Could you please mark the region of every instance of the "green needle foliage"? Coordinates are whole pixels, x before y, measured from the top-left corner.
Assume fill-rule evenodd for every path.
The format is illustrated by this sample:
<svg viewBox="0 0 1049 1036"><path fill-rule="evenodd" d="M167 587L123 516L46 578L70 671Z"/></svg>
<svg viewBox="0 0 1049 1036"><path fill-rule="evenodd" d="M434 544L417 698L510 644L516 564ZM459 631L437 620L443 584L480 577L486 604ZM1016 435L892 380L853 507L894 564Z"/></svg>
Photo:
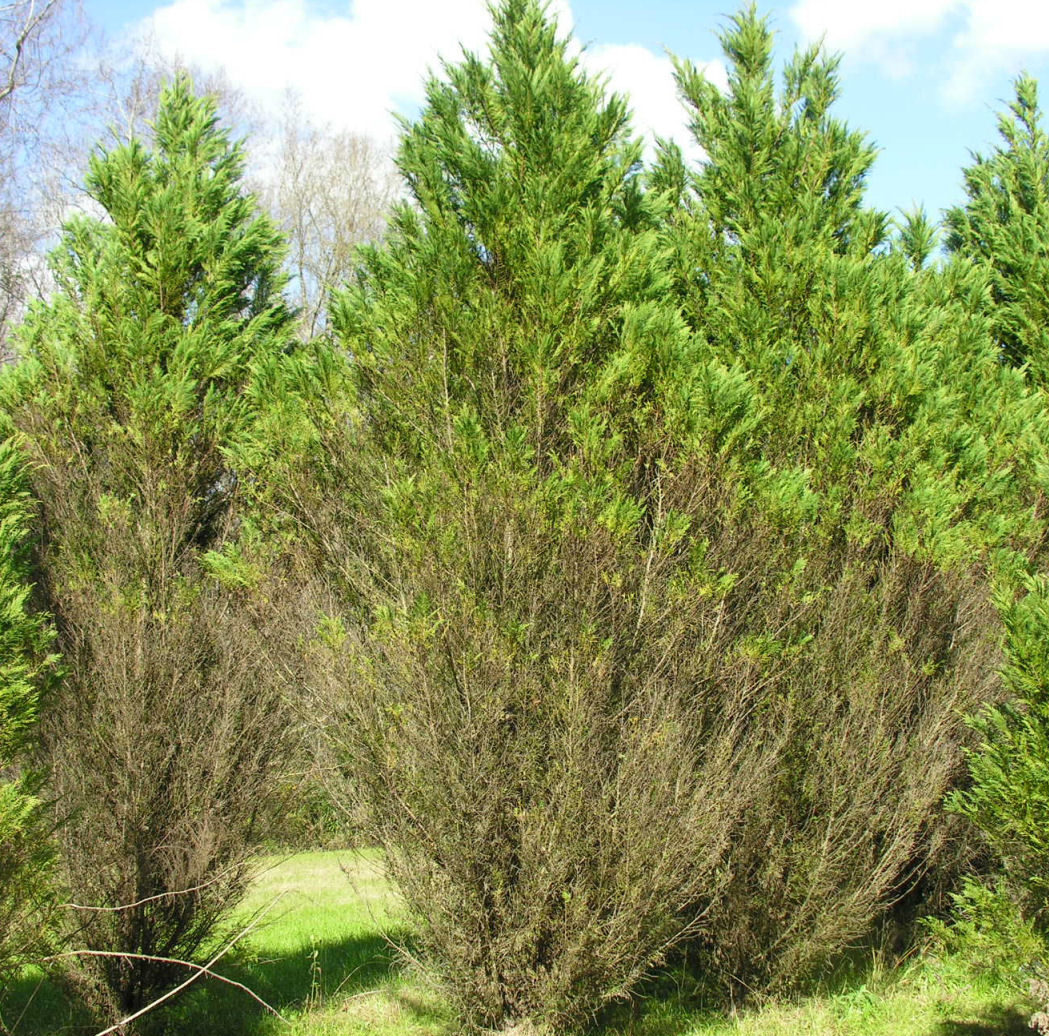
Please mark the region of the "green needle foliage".
<svg viewBox="0 0 1049 1036"><path fill-rule="evenodd" d="M1044 386L1049 378L1049 138L1042 127L1036 80L1023 74L1015 82L1015 99L997 121L1002 143L988 156L975 153L973 164L964 171L967 203L946 213L947 249L960 256L970 258L988 273L990 289L985 308L1006 359L1016 365L1029 364L1031 376Z"/></svg>
<svg viewBox="0 0 1049 1036"><path fill-rule="evenodd" d="M679 91L690 117L690 130L708 158L696 173L683 168L677 146L665 145L653 177L655 187L671 189L689 263L702 257L701 271L717 282L708 294L697 290L696 266L680 270L682 300L696 327L717 328L697 306L723 304L755 320L762 307L772 309L779 322L804 315L799 307L812 289L826 255L864 255L885 238L885 216L862 207L864 179L876 156L874 147L829 114L837 93L837 58L826 57L818 46L797 54L785 67L783 91L777 95L772 69L773 34L752 6L732 19L720 38L729 69L729 92L725 96L689 62L675 61ZM768 339L739 345L765 357L767 365L782 365L785 358ZM735 294L724 297L734 284Z"/></svg>
<svg viewBox="0 0 1049 1036"><path fill-rule="evenodd" d="M695 455L714 503L695 532L708 543L707 562L731 586L724 608L733 633L720 665L748 663L757 717L772 718L762 757L775 761L776 777L755 789L735 844L732 883L709 909L704 958L715 975L750 986L794 982L864 932L923 875L931 879L955 851L939 803L961 770L962 712L999 693L992 675L997 645L988 587L1001 551L1032 551L1042 528L1033 506L1044 487L1045 415L1017 372L1001 365L985 319L973 309L981 275L961 264L943 273L919 270L926 246L917 228L898 250L885 251L885 216L862 207L864 181L874 149L830 114L837 93L836 62L815 51L800 52L786 65L782 92L774 86L771 31L752 9L733 18L721 40L729 66L729 92L723 96L686 62L678 65L679 86L707 161L693 172L675 148L665 147L650 182L671 203L666 229L679 299L700 344L682 391L691 396Z"/></svg>
<svg viewBox="0 0 1049 1036"><path fill-rule="evenodd" d="M1025 595L1002 599L1001 610L1007 634L1005 680L1011 696L1007 702L985 709L970 721L980 740L970 758L971 786L952 795L951 808L974 821L981 828L1003 865L1006 888L1026 920L1034 924L1044 938L1049 932L1049 583L1042 577L1028 580Z"/></svg>
<svg viewBox="0 0 1049 1036"><path fill-rule="evenodd" d="M38 781L26 767L33 746L41 680L49 663L46 653L49 638L43 620L31 613L28 601L30 590L26 553L31 507L18 454L9 441L0 445L0 993L11 972L28 961L39 944L52 855L40 804L36 796Z"/></svg>
<svg viewBox="0 0 1049 1036"><path fill-rule="evenodd" d="M79 973L106 1013L138 1008L186 970L163 962L119 957L123 953L187 959L200 951L243 888L253 835L274 793L287 746L289 719L274 658L266 557L251 535L249 485L229 457L257 419L256 369L288 347L292 318L280 296L281 239L239 185L243 154L217 125L213 109L181 78L162 94L151 151L138 140L93 158L86 187L106 218L75 217L53 257L57 291L33 311L21 334L22 361L5 375L4 404L27 461L27 479L37 503L33 566L41 607L53 617L64 674L42 717L41 734L60 826L62 876L76 905L74 947L114 954L86 959Z"/></svg>

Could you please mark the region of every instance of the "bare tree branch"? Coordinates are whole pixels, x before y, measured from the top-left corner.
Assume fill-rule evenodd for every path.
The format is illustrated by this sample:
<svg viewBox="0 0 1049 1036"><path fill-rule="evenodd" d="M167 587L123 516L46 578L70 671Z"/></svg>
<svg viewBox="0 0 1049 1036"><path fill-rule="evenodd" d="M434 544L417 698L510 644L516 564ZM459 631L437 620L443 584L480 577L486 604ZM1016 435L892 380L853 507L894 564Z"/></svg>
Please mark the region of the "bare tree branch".
<svg viewBox="0 0 1049 1036"><path fill-rule="evenodd" d="M74 903L61 904L62 908L88 912L116 912L132 910L151 902L155 902L201 891L223 880L229 875L230 871L223 871L207 881L186 889L158 894L140 899L135 902L113 906L102 906L82 905ZM135 957L135 954L118 954L125 957ZM147 958L141 959L167 959L165 958Z"/></svg>
<svg viewBox="0 0 1049 1036"><path fill-rule="evenodd" d="M0 87L0 104L6 101L19 86L19 75L24 62L26 47L48 20L51 14L56 10L59 0L47 0L38 11L36 0L29 0L28 4L24 3L16 3L2 9L1 13L13 15L17 12L28 8L23 18L9 18L9 24L21 24L11 44L3 43L3 56L8 65L3 83Z"/></svg>
<svg viewBox="0 0 1049 1036"><path fill-rule="evenodd" d="M287 1025L291 1024L283 1015L242 983L216 973L211 968L243 938L257 927L265 914L269 913L286 893L282 892L254 917L252 921L231 939L204 966L179 959L140 954L85 949L68 951L44 959L50 961L72 957L100 957L133 959L185 966L194 970L194 974L178 985L155 999L143 1007L96 1034L96 1036L109 1036L178 995L200 978L206 975L242 990Z"/></svg>
<svg viewBox="0 0 1049 1036"><path fill-rule="evenodd" d="M356 262L356 247L379 239L385 231L387 218L399 192L399 178L391 157L379 142L354 133L312 123L295 96L289 98L280 124L271 127L268 136L274 149L264 175L257 178L255 191L286 235L289 251L287 266L299 311L303 336L310 338L324 332L327 322L326 312L330 292L344 286L351 278Z"/></svg>

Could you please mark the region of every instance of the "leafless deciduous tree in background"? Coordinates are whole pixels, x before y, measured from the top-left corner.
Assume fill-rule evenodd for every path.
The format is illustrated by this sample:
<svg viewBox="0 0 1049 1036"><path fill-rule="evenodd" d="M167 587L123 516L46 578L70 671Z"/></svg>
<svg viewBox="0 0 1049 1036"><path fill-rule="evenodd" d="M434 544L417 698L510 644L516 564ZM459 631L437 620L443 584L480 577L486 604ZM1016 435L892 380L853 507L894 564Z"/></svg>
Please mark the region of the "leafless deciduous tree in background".
<svg viewBox="0 0 1049 1036"><path fill-rule="evenodd" d="M16 0L0 7L0 351L7 355L10 330L23 311L27 299L40 289L46 266L40 258L42 242L57 225L63 205L58 169L69 156L65 138L78 119L71 118L70 105L81 105L87 70L72 58L88 35L78 0Z"/></svg>
<svg viewBox="0 0 1049 1036"><path fill-rule="evenodd" d="M324 330L329 292L348 281L354 268L355 247L382 236L389 211L399 192L399 178L391 157L381 143L363 135L311 122L294 96L288 102L279 125L271 127L261 140L273 148L273 156L257 174L256 189L265 207L284 230L289 246L288 267L291 274L303 334L310 338Z"/></svg>
<svg viewBox="0 0 1049 1036"><path fill-rule="evenodd" d="M32 58L39 45L41 35L58 7L59 0L47 0L43 4L32 0L17 0L0 9L3 20L3 36L1 41L4 67L4 78L0 86L0 104L7 102L16 89L26 84L39 73Z"/></svg>

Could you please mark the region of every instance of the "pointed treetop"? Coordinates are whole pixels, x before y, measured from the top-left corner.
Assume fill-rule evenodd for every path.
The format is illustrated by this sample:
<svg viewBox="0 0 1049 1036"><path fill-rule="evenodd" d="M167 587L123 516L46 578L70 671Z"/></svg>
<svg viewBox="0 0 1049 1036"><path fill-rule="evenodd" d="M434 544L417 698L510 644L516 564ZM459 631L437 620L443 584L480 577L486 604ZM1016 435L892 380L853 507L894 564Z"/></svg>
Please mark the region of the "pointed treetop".
<svg viewBox="0 0 1049 1036"><path fill-rule="evenodd" d="M719 38L729 65L729 89L725 95L690 62L674 59L679 92L690 114L690 131L708 158L697 174L698 189L714 228L740 238L772 220L787 237L827 234L843 249L856 237L863 248L876 244L860 216L866 177L877 153L861 133L850 130L830 113L838 94L838 56L827 55L819 45L797 52L784 69L782 89L777 94L773 65L773 31L753 4L732 17Z"/></svg>
<svg viewBox="0 0 1049 1036"><path fill-rule="evenodd" d="M972 259L990 276L992 293L988 313L1005 358L1016 365L1029 364L1032 375L1044 385L1049 379L1049 138L1042 127L1036 81L1026 74L1016 78L1013 101L997 120L1001 142L990 155L973 154L973 162L964 172L966 204L950 209L945 216L946 245L949 252Z"/></svg>

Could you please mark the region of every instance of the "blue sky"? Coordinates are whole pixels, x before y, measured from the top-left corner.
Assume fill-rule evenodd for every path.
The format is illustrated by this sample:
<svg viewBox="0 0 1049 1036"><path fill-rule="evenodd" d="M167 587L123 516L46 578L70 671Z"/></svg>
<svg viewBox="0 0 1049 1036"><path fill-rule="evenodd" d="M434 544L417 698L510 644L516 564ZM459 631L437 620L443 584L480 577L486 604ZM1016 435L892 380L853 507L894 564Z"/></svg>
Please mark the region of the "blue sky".
<svg viewBox="0 0 1049 1036"><path fill-rule="evenodd" d="M1049 0L794 0L760 5L778 32L777 58L781 63L799 43L822 38L843 57L838 115L870 136L882 151L870 178L869 201L891 211L921 202L932 215L962 200L961 173L971 150L988 150L996 141L995 114L1011 97L1011 80L1024 68L1044 83L1043 96L1049 106ZM277 107L289 87L299 94L303 108L316 118L381 137L391 134L390 109L411 112L418 105L424 73L440 54L454 57L461 42L474 49L483 47L488 21L483 0L165 0L88 0L88 15L102 25L119 53L144 45L205 67L223 67L231 81L264 105ZM559 18L587 48L584 61L633 98L639 130L684 136L681 112L675 101L666 49L706 66L715 82L723 73L716 35L733 5L709 0L554 0Z"/></svg>

